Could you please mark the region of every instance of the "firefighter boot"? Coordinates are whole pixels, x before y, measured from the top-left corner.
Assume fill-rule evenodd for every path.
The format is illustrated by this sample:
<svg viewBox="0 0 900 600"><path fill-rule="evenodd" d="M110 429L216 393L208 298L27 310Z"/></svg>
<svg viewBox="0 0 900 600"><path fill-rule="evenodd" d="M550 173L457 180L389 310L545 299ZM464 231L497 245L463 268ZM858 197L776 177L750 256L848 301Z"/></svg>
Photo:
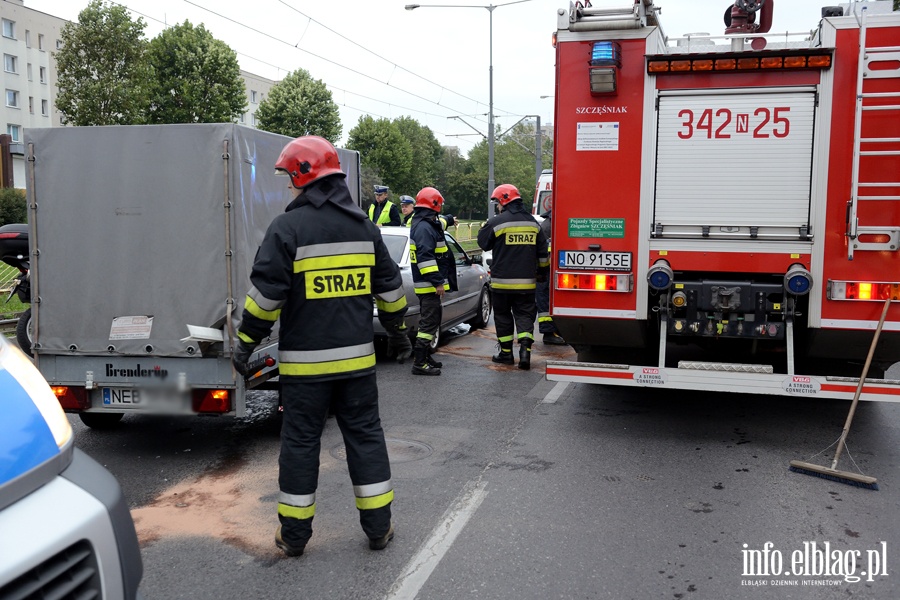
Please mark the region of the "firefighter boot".
<svg viewBox="0 0 900 600"><path fill-rule="evenodd" d="M512 353L512 342L501 342L499 345L499 353L492 357L492 361L496 363L511 365L515 364L515 362Z"/></svg>
<svg viewBox="0 0 900 600"><path fill-rule="evenodd" d="M291 546L284 541L282 537L282 527L279 526L275 535L275 542L277 547L283 551L286 556L291 557L301 556L304 551L304 547Z"/></svg>
<svg viewBox="0 0 900 600"><path fill-rule="evenodd" d="M373 550L383 550L394 537L394 529L392 524L391 524L387 533L379 538L369 538L369 548Z"/></svg>
<svg viewBox="0 0 900 600"><path fill-rule="evenodd" d="M422 346L415 346L414 362L412 368L412 374L417 375L438 376L442 374L439 368L431 366L427 361L428 351L428 347Z"/></svg>
<svg viewBox="0 0 900 600"><path fill-rule="evenodd" d="M526 341L520 342L519 357L519 361L518 368L524 370L529 370L531 361L531 345L530 341Z"/></svg>
<svg viewBox="0 0 900 600"><path fill-rule="evenodd" d="M431 347L427 347L426 362L432 367L437 368L441 368L443 365L443 363L434 359L432 355L432 351Z"/></svg>

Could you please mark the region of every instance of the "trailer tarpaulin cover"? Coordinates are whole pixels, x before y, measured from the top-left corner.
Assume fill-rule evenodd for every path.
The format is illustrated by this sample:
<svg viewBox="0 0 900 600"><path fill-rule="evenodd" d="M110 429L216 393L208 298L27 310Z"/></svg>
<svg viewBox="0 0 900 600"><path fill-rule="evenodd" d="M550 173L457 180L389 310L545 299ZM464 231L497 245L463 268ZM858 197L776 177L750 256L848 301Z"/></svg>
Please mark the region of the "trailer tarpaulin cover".
<svg viewBox="0 0 900 600"><path fill-rule="evenodd" d="M240 318L253 259L268 225L291 202L287 178L274 175L275 160L290 138L232 124L186 124L180 125L87 127L28 129L25 145L33 144L34 185L29 180L29 201L37 203L37 210L29 212L32 250L40 253L32 262L33 294L41 299L36 307L38 352L42 354L93 354L151 356L201 356L197 342L182 342L189 334L187 325L223 328L229 295L226 251L234 253L231 275L235 322ZM358 201L358 153L339 150L344 171L350 170L350 189ZM230 231L226 231L226 207L230 203Z"/></svg>

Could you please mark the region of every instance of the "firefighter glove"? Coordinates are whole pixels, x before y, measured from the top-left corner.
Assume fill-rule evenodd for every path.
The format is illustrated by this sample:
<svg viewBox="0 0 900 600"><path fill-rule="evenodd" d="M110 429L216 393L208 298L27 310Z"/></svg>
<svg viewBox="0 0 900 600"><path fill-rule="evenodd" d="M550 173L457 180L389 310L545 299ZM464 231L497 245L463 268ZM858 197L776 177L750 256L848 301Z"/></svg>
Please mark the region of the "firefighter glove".
<svg viewBox="0 0 900 600"><path fill-rule="evenodd" d="M252 354L255 349L256 345L247 343L242 340L239 340L234 350L232 357L233 366L238 373L246 378L249 370L249 361Z"/></svg>
<svg viewBox="0 0 900 600"><path fill-rule="evenodd" d="M397 360L400 364L404 363L406 359L410 357L412 353L412 345L407 334L407 329L403 319L396 319L385 324L385 328L388 335L387 352L388 357L396 355Z"/></svg>

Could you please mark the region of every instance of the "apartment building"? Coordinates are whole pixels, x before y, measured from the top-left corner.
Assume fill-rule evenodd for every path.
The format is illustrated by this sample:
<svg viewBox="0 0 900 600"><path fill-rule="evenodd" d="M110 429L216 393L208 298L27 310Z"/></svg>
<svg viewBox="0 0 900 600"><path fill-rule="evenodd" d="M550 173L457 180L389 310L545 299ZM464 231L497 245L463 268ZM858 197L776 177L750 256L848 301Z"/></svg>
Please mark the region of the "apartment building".
<svg viewBox="0 0 900 600"><path fill-rule="evenodd" d="M25 188L24 131L28 128L62 126L59 113L56 109L57 75L54 53L61 44L60 33L67 20L26 7L23 0L0 0L0 50L3 56L3 68L0 72L0 85L5 95L0 107L0 133L8 133L12 137L14 186ZM257 127L256 109L276 82L242 70L247 96L246 112L237 120L240 124Z"/></svg>

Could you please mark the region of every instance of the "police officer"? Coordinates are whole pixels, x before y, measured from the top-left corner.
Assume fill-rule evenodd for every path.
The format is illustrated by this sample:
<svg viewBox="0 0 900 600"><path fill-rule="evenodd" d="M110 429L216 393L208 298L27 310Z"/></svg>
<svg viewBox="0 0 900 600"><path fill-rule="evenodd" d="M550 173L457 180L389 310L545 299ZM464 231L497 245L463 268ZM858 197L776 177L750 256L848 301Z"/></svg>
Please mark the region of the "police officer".
<svg viewBox="0 0 900 600"><path fill-rule="evenodd" d="M415 202L414 198L408 195L400 195L400 210L402 214L401 219L401 225L407 227L411 227Z"/></svg>
<svg viewBox="0 0 900 600"><path fill-rule="evenodd" d="M500 349L498 354L492 358L493 362L511 365L515 363L512 353L512 345L516 329L519 346L519 369L530 369L531 347L534 341L533 331L536 314L535 293L537 278L546 279L549 268L548 240L538 224L524 206L517 188L509 184L503 184L494 189L491 199L499 204L501 212L487 221L478 233L478 246L485 251L493 251L491 267L491 286L495 325Z"/></svg>
<svg viewBox="0 0 900 600"><path fill-rule="evenodd" d="M383 226L401 226L401 217L397 206L388 200L389 188L383 185L374 185L375 198L375 202L368 207L368 216L371 221L380 227Z"/></svg>
<svg viewBox="0 0 900 600"><path fill-rule="evenodd" d="M346 445L348 466L361 524L372 549L383 549L392 538L391 507L393 496L390 467L378 408L372 316L373 294L379 318L395 345L405 346L405 359L412 351L403 320L407 309L400 271L388 252L377 229L353 202L334 146L323 138L305 135L286 144L275 165L277 172L288 175L293 199L283 213L271 222L255 258L233 358L234 369L246 377L253 349L269 335L276 320L280 321L279 346L279 372L284 410L279 468L278 527L275 538L276 544L287 556L301 555L312 534L319 465L320 439L329 406L334 412Z"/></svg>
<svg viewBox="0 0 900 600"><path fill-rule="evenodd" d="M431 346L438 332L442 318L442 298L446 291L457 291L455 262L452 252L444 240L443 228L438 218L444 200L440 192L432 187L425 187L417 195L410 235L410 258L415 291L420 303L420 317L414 350L414 362L411 373L418 375L440 375L442 363L431 358Z"/></svg>
<svg viewBox="0 0 900 600"><path fill-rule="evenodd" d="M565 339L560 334L549 312L550 297L549 277L536 283L536 302L538 314L538 323L539 331L543 336L542 340L545 345L566 345ZM548 197L545 201L549 209L540 216L544 219L539 226L549 241L551 240L552 222L552 199Z"/></svg>

